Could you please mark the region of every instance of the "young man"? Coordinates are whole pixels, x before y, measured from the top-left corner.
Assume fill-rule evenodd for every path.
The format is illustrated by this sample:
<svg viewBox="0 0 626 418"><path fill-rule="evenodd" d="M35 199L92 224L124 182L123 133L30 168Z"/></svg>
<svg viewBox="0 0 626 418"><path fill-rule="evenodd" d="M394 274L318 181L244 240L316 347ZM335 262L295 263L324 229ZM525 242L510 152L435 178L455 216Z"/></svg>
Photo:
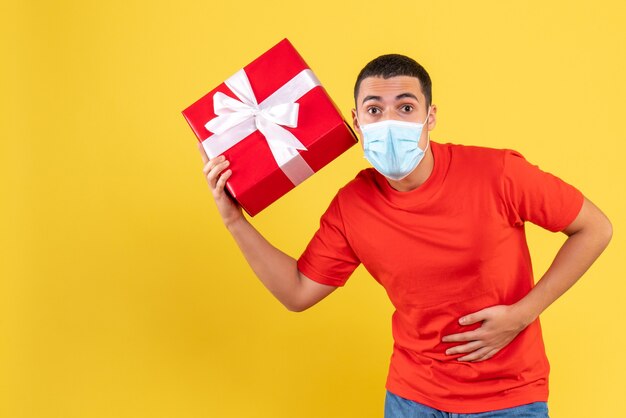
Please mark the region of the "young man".
<svg viewBox="0 0 626 418"><path fill-rule="evenodd" d="M611 224L601 211L576 188L529 163L516 151L430 142L429 133L436 125L437 107L431 103L431 80L426 70L411 58L395 54L381 56L368 63L358 76L355 87L354 129L361 137L365 155L374 167L362 171L338 192L321 218L320 227L298 261L270 245L243 216L241 209L224 192L224 183L232 173L222 155L209 161L200 148L205 166L203 170L222 218L259 280L290 310L302 312L344 284L356 267L361 263L385 289L396 310L392 319L394 348L386 385L385 417L447 417L451 414L479 417L547 417L548 377L549 367L541 335L538 315L575 283L608 245L612 234ZM561 231L568 236L549 268L535 287L523 222L529 221L551 231Z"/></svg>

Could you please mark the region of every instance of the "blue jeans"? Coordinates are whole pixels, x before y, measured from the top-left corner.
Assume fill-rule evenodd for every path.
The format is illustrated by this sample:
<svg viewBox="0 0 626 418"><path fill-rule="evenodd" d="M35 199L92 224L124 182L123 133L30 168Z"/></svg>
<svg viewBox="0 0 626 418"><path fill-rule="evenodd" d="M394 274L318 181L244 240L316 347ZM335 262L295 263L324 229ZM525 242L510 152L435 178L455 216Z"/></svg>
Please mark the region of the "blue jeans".
<svg viewBox="0 0 626 418"><path fill-rule="evenodd" d="M444 412L398 396L387 391L385 402L384 418L548 418L548 410L546 402L536 402L516 407L497 410L487 412L463 414Z"/></svg>

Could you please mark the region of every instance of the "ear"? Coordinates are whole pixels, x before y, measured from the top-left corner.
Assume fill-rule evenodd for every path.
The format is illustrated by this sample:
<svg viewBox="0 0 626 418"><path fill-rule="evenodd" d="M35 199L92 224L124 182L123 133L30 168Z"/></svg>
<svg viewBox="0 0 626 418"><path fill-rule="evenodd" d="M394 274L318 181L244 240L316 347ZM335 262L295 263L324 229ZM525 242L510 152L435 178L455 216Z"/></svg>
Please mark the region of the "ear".
<svg viewBox="0 0 626 418"><path fill-rule="evenodd" d="M432 104L431 103L431 108L429 116L427 123L428 131L430 131L434 129L436 125L437 117L436 115L437 111L437 106Z"/></svg>
<svg viewBox="0 0 626 418"><path fill-rule="evenodd" d="M358 121L357 116L356 109L351 109L351 113L353 121L353 126L354 130L359 134L360 137L362 135Z"/></svg>

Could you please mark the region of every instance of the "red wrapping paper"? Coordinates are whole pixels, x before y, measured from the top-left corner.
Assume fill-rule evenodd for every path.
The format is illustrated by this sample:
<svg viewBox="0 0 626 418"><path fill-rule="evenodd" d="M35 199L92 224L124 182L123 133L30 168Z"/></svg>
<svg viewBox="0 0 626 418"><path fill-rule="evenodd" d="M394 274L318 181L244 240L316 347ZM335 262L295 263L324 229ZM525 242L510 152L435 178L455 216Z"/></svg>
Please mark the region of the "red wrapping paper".
<svg viewBox="0 0 626 418"><path fill-rule="evenodd" d="M222 153L230 163L232 174L226 185L227 191L243 208L250 216L254 216L295 187L276 162L271 152L264 135L258 130ZM318 85L295 102L299 104L298 123L296 128L282 127L293 133L307 149L298 151L315 173L357 142L356 137L323 87ZM244 68L258 104L303 70L310 68L288 40L284 39L276 45ZM238 100L226 85L222 83L182 112L199 141L210 140L212 133L203 126L210 120L216 117L213 106L213 97L218 91Z"/></svg>

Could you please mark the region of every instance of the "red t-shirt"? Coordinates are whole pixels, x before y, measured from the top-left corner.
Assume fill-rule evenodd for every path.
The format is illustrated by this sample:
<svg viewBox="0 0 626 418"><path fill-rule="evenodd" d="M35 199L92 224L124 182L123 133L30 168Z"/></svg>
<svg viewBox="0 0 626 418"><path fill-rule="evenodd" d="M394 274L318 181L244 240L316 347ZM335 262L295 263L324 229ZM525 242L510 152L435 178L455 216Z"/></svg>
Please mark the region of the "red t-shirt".
<svg viewBox="0 0 626 418"><path fill-rule="evenodd" d="M553 232L561 231L573 221L582 207L583 195L573 186L529 163L517 151L431 142L434 161L433 173L420 187L408 192L397 191L373 168L365 169L339 191L321 218L319 228L298 261L298 269L313 281L334 286L343 286L360 262L385 289L395 309L392 319L394 344L386 386L394 394L449 412L474 413L517 406L536 401L547 401L549 365L544 349L539 320L534 321L509 344L489 360L474 363L455 361L463 355L446 355L445 350L459 343L442 343L443 336L479 328L480 324L463 327L457 323L460 317L494 305L510 305L524 297L534 285L531 261L525 237L524 222L529 221Z"/></svg>

